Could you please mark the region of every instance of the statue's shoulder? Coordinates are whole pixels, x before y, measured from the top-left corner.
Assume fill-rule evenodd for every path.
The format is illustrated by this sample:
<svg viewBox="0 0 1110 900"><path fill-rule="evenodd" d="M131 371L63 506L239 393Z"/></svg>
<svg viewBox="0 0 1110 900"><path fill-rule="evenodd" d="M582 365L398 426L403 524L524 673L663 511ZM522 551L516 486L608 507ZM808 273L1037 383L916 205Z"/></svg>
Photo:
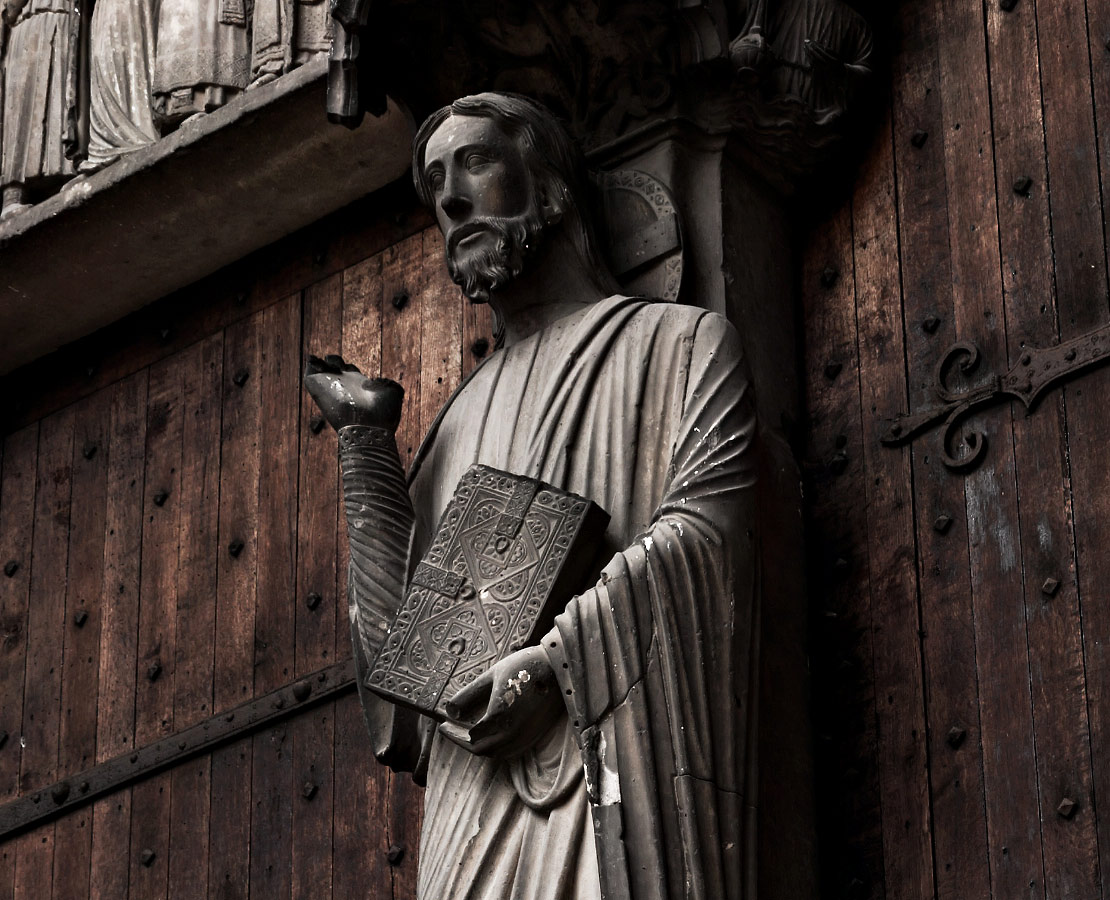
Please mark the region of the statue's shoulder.
<svg viewBox="0 0 1110 900"><path fill-rule="evenodd" d="M675 339L697 339L698 344L734 348L738 353L741 346L739 336L734 327L725 317L717 313L693 306L663 301L645 301L636 316L642 325L649 326L657 335L664 332Z"/></svg>

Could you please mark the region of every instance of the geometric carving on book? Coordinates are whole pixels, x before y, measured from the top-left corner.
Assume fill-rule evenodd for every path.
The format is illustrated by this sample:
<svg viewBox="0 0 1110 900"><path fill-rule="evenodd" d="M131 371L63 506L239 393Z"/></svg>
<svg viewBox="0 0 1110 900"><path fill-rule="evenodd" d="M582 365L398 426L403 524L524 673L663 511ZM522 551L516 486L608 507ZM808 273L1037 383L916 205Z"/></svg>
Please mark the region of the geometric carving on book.
<svg viewBox="0 0 1110 900"><path fill-rule="evenodd" d="M608 522L608 515L589 500L531 479L519 477L485 466L472 466L463 476L440 521L432 543L409 582L405 600L366 679L366 688L443 721L447 701L501 658L533 642L551 626L555 615L581 586Z"/></svg>

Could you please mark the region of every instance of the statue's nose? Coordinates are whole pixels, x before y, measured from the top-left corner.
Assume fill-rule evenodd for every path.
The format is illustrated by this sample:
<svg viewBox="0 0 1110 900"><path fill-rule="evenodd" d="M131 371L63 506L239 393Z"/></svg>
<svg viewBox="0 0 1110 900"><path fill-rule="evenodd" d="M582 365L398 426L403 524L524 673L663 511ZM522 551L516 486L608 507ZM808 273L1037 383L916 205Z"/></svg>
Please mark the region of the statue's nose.
<svg viewBox="0 0 1110 900"><path fill-rule="evenodd" d="M440 206L444 213L451 219L456 220L464 216L470 211L472 204L470 200L457 191L445 191L440 199Z"/></svg>

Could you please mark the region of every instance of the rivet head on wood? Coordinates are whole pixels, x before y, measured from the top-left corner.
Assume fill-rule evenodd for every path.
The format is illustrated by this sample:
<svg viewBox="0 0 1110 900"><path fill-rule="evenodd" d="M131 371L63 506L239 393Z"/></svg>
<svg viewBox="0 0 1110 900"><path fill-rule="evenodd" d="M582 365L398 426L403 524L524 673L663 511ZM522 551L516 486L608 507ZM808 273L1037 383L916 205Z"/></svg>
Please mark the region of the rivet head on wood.
<svg viewBox="0 0 1110 900"><path fill-rule="evenodd" d="M1015 8L1017 4L1017 0L1000 0L999 5L1002 10L1007 12L1011 11Z"/></svg>
<svg viewBox="0 0 1110 900"><path fill-rule="evenodd" d="M829 468L830 472L834 475L840 475L846 470L848 463L848 457L846 453L842 452L838 452L830 459Z"/></svg>
<svg viewBox="0 0 1110 900"><path fill-rule="evenodd" d="M4 574L9 578L13 577L19 568L19 562L15 560L9 560L4 567Z"/></svg>
<svg viewBox="0 0 1110 900"><path fill-rule="evenodd" d="M317 785L307 780L302 787L302 796L307 800L313 799L317 793L318 789Z"/></svg>
<svg viewBox="0 0 1110 900"><path fill-rule="evenodd" d="M830 265L825 267L822 272L820 278L822 286L828 289L833 287L837 282L840 274L838 269Z"/></svg>
<svg viewBox="0 0 1110 900"><path fill-rule="evenodd" d="M842 364L838 362L829 362L824 368L825 377L831 381L836 379L841 372L843 368Z"/></svg>
<svg viewBox="0 0 1110 900"><path fill-rule="evenodd" d="M941 320L935 316L931 316L922 321L922 328L927 334L932 335L938 330Z"/></svg>
<svg viewBox="0 0 1110 900"><path fill-rule="evenodd" d="M163 507L169 497L169 492L165 490L160 490L154 495L153 500L154 504L158 507Z"/></svg>
<svg viewBox="0 0 1110 900"><path fill-rule="evenodd" d="M73 620L76 627L81 628L85 625L88 620L88 614L86 610L80 609L74 615Z"/></svg>
<svg viewBox="0 0 1110 900"><path fill-rule="evenodd" d="M326 248L317 248L313 253L313 263L318 266L322 266L326 258Z"/></svg>
<svg viewBox="0 0 1110 900"><path fill-rule="evenodd" d="M0 749L4 748L8 741L9 735L7 731L0 731Z"/></svg>
<svg viewBox="0 0 1110 900"><path fill-rule="evenodd" d="M394 844L387 850L387 861L392 866L397 866L402 862L405 854L405 850L403 846Z"/></svg>
<svg viewBox="0 0 1110 900"><path fill-rule="evenodd" d="M143 866L149 868L153 863L156 857L155 852L148 848L143 850L140 855L140 861Z"/></svg>
<svg viewBox="0 0 1110 900"><path fill-rule="evenodd" d="M316 592L310 592L307 596L305 602L306 607L311 611L313 611L320 605L322 598L320 594Z"/></svg>
<svg viewBox="0 0 1110 900"><path fill-rule="evenodd" d="M1052 577L1048 577L1041 586L1042 593L1048 597L1054 597L1060 586L1060 582L1056 579Z"/></svg>
<svg viewBox="0 0 1110 900"><path fill-rule="evenodd" d="M90 364L86 366L85 371L86 377L91 379L96 374L97 370L96 366L94 364Z"/></svg>
<svg viewBox="0 0 1110 900"><path fill-rule="evenodd" d="M849 562L843 557L838 557L833 564L833 570L838 575L842 575L846 574L849 568Z"/></svg>
<svg viewBox="0 0 1110 900"><path fill-rule="evenodd" d="M133 764L137 762L138 760L138 753L132 753L129 758L129 761Z"/></svg>
<svg viewBox="0 0 1110 900"><path fill-rule="evenodd" d="M393 295L392 304L396 310L403 310L408 304L410 299L409 293L405 290L400 290Z"/></svg>
<svg viewBox="0 0 1110 900"><path fill-rule="evenodd" d="M171 326L163 326L159 332L160 339L164 342L168 342L173 334Z"/></svg>
<svg viewBox="0 0 1110 900"><path fill-rule="evenodd" d="M471 351L474 356L479 359L485 357L489 350L489 342L487 338L483 337L479 337L471 344Z"/></svg>
<svg viewBox="0 0 1110 900"><path fill-rule="evenodd" d="M299 702L303 702L310 696L312 688L310 683L306 681L295 683L292 688L292 692L295 699Z"/></svg>
<svg viewBox="0 0 1110 900"><path fill-rule="evenodd" d="M61 805L68 799L70 792L70 785L66 782L62 782L51 788L51 797L56 805Z"/></svg>
<svg viewBox="0 0 1110 900"><path fill-rule="evenodd" d="M950 748L954 750L958 749L965 741L967 734L966 730L957 726L953 726L949 731L946 737L946 741Z"/></svg>
<svg viewBox="0 0 1110 900"><path fill-rule="evenodd" d="M243 387L249 379L250 374L248 368L240 368L233 376L233 383L239 387Z"/></svg>
<svg viewBox="0 0 1110 900"><path fill-rule="evenodd" d="M835 437L834 442L834 446L839 450L843 449L847 446L848 439L846 435L840 434Z"/></svg>
<svg viewBox="0 0 1110 900"><path fill-rule="evenodd" d="M238 558L244 548L244 543L240 540L235 540L228 544L228 553L233 558Z"/></svg>
<svg viewBox="0 0 1110 900"><path fill-rule="evenodd" d="M83 457L87 460L92 460L95 456L98 448L96 444L91 442L86 442L83 447L82 452Z"/></svg>
<svg viewBox="0 0 1110 900"><path fill-rule="evenodd" d="M1058 806L1056 811L1062 818L1070 820L1074 816L1078 809L1078 803L1070 798L1064 797Z"/></svg>
<svg viewBox="0 0 1110 900"><path fill-rule="evenodd" d="M1012 187L1015 194L1024 197L1028 197L1033 184L1032 178L1027 175L1023 175L1016 179L1013 183Z"/></svg>
<svg viewBox="0 0 1110 900"><path fill-rule="evenodd" d="M78 788L79 793L83 794L87 794L90 788L89 781L82 781Z"/></svg>
<svg viewBox="0 0 1110 900"><path fill-rule="evenodd" d="M313 434L319 434L323 429L326 423L326 421L322 415L315 415L310 419L309 426Z"/></svg>
<svg viewBox="0 0 1110 900"><path fill-rule="evenodd" d="M148 680L153 683L159 678L162 672L162 667L159 661L155 661L148 667L147 674Z"/></svg>
<svg viewBox="0 0 1110 900"><path fill-rule="evenodd" d="M949 515L942 514L935 519L933 526L935 531L942 535L947 534L953 524L953 520Z"/></svg>
<svg viewBox="0 0 1110 900"><path fill-rule="evenodd" d="M272 702L272 708L276 710L280 710L284 708L285 704L284 698L279 694Z"/></svg>
<svg viewBox="0 0 1110 900"><path fill-rule="evenodd" d="M922 149L928 138L928 132L920 129L913 132L910 139L911 145L917 149Z"/></svg>

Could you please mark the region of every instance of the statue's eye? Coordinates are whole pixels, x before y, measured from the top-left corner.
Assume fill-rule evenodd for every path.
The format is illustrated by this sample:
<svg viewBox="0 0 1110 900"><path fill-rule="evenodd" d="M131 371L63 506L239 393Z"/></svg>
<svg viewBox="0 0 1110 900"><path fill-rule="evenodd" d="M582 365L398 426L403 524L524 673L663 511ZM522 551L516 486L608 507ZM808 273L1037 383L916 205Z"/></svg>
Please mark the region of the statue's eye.
<svg viewBox="0 0 1110 900"><path fill-rule="evenodd" d="M476 153L471 153L466 157L465 164L468 170L473 171L482 167L490 162L490 159L484 155Z"/></svg>
<svg viewBox="0 0 1110 900"><path fill-rule="evenodd" d="M437 192L441 190L445 180L444 173L437 169L427 174L426 178L430 187L433 192Z"/></svg>

